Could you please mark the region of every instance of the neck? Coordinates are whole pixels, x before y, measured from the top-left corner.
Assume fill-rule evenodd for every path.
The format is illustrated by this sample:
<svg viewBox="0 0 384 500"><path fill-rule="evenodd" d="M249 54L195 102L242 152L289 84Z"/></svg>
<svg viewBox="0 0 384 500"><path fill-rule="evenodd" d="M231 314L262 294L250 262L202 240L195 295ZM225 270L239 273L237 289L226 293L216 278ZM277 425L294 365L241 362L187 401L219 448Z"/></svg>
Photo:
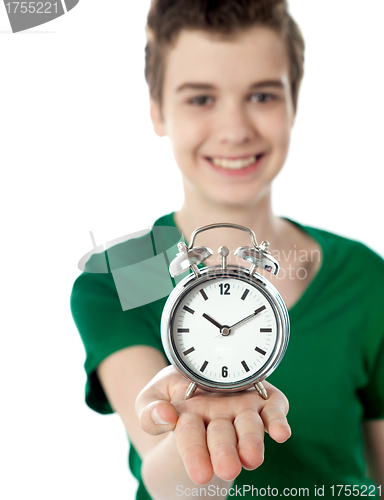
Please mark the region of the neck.
<svg viewBox="0 0 384 500"><path fill-rule="evenodd" d="M237 224L249 227L255 232L258 243L264 240L270 241L271 248L281 248L285 224L283 220L273 215L271 203L271 192L270 187L255 203L249 206L235 206L227 204L215 204L201 197L197 198L196 194L185 191L185 200L181 208L175 215L175 222L189 242L191 234L196 228L209 224L223 222ZM239 246L251 246L250 236L246 233L226 228L221 228L206 232L198 236L195 244L209 247L216 252L219 245L228 245L232 251Z"/></svg>

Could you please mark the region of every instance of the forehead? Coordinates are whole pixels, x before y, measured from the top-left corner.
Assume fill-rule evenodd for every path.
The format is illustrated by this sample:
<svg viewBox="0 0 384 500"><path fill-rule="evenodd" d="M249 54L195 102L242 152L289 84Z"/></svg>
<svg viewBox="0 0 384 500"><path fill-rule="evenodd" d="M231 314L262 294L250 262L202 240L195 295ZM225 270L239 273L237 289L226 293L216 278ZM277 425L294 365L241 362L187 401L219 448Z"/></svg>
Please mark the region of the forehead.
<svg viewBox="0 0 384 500"><path fill-rule="evenodd" d="M278 79L285 83L289 83L289 62L285 45L277 33L266 27L253 27L238 34L225 37L201 31L182 31L174 44L167 52L164 84L170 91L174 90L186 81L208 82L220 86L235 87L245 83L270 79Z"/></svg>

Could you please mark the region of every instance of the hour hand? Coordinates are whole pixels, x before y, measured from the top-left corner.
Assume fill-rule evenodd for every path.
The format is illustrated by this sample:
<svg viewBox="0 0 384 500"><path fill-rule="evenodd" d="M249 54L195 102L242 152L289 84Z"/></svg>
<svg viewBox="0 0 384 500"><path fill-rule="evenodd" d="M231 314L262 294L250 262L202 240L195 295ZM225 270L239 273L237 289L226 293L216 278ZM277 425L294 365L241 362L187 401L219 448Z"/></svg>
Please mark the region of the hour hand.
<svg viewBox="0 0 384 500"><path fill-rule="evenodd" d="M216 321L208 315L205 312L202 316L212 323L214 325L221 330L222 330L223 326Z"/></svg>

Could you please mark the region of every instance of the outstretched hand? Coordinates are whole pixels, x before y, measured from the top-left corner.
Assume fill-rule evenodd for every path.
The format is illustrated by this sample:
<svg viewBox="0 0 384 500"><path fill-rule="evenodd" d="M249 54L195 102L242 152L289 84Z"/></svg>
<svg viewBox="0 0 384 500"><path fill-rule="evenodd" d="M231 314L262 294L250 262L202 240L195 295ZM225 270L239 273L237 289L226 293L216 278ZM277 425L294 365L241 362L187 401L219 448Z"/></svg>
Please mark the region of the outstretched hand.
<svg viewBox="0 0 384 500"><path fill-rule="evenodd" d="M159 372L140 393L136 401L136 411L144 431L152 435L158 435L173 430L175 434L177 448L182 458L186 470L191 480L199 484L207 484L215 474L221 479L229 481L237 477L243 468L253 470L262 464L264 456L264 434L265 430L276 442L282 443L290 437L291 433L286 417L288 410L288 401L283 393L267 382L263 382L268 393L268 400L262 399L254 389L231 394L212 393L197 389L192 398L188 400L183 399L190 382L172 366L168 366Z"/></svg>

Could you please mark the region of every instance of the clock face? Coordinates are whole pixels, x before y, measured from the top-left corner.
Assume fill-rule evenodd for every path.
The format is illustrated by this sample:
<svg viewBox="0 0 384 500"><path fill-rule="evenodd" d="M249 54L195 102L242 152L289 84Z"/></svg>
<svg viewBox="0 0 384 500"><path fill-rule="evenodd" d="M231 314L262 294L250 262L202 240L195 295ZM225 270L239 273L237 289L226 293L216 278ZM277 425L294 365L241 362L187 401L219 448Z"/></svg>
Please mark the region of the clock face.
<svg viewBox="0 0 384 500"><path fill-rule="evenodd" d="M256 377L275 351L278 335L278 322L271 302L256 284L239 278L227 277L218 277L195 285L181 299L172 316L171 331L171 340L173 349L184 370L203 381L209 381L218 386L228 386Z"/></svg>

